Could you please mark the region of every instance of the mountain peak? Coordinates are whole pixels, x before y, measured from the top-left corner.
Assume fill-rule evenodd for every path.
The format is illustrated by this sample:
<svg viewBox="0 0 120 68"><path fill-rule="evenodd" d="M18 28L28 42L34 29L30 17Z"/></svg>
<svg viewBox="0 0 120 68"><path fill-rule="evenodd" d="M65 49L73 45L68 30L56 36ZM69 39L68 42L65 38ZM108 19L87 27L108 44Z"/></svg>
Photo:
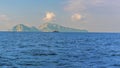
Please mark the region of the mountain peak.
<svg viewBox="0 0 120 68"><path fill-rule="evenodd" d="M39 29L42 30L44 32L52 32L56 31L63 32L88 32L85 30L83 30L71 28L59 25L55 23L45 23L41 25L40 24Z"/></svg>
<svg viewBox="0 0 120 68"><path fill-rule="evenodd" d="M30 32L34 31L38 31L40 30L35 27L29 27L22 24L17 24L19 25L14 26L12 30L14 31L21 32Z"/></svg>

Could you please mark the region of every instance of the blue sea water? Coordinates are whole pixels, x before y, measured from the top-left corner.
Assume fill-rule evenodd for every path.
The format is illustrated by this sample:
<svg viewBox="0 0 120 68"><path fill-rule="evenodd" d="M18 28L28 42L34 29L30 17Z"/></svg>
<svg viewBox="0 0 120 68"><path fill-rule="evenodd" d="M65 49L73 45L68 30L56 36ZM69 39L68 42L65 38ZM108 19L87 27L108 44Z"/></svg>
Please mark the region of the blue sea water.
<svg viewBox="0 0 120 68"><path fill-rule="evenodd" d="M0 32L0 68L120 68L120 34L118 33L44 33L34 32L28 33L23 32L19 33L15 32Z"/></svg>

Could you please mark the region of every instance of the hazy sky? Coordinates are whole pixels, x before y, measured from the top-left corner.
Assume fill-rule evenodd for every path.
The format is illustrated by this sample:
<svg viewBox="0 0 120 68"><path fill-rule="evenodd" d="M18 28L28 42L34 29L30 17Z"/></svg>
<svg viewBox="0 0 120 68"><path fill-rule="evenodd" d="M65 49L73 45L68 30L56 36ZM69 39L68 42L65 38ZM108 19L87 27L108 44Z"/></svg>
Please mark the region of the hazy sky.
<svg viewBox="0 0 120 68"><path fill-rule="evenodd" d="M30 26L34 26L38 27L39 25L47 22L51 22L55 23L69 27L77 28L82 29L87 29L88 31L95 32L120 32L120 0L0 0L0 30L6 30L11 29L14 25L19 24L24 24Z"/></svg>

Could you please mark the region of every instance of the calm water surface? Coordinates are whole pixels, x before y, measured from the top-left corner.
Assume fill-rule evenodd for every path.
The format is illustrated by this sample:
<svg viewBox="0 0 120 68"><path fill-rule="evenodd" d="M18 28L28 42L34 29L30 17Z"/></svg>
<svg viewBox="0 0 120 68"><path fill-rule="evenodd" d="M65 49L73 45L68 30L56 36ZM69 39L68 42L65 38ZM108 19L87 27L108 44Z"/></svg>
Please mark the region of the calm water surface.
<svg viewBox="0 0 120 68"><path fill-rule="evenodd" d="M120 34L114 33L36 33L18 33L12 32L14 33L6 32L1 32L0 35L0 68L120 68Z"/></svg>

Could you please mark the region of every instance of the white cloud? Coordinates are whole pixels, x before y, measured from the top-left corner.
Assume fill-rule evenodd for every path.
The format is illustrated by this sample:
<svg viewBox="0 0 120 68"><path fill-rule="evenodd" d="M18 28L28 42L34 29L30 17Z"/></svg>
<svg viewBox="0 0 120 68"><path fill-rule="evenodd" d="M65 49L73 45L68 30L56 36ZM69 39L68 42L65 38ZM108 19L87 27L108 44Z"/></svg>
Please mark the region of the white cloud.
<svg viewBox="0 0 120 68"><path fill-rule="evenodd" d="M82 19L82 15L81 15L77 13L73 14L71 18L72 18L73 21L78 21Z"/></svg>
<svg viewBox="0 0 120 68"><path fill-rule="evenodd" d="M67 3L64 8L65 10L66 11L73 14L71 18L72 18L72 21L84 21L90 18L88 17L91 16L91 15L89 11L90 9L95 7L96 9L97 6L101 6L108 0L66 0L66 4Z"/></svg>
<svg viewBox="0 0 120 68"><path fill-rule="evenodd" d="M0 21L5 22L9 20L8 16L6 15L0 15Z"/></svg>
<svg viewBox="0 0 120 68"><path fill-rule="evenodd" d="M54 20L56 15L52 12L47 12L45 18L42 19L46 22L50 22Z"/></svg>

